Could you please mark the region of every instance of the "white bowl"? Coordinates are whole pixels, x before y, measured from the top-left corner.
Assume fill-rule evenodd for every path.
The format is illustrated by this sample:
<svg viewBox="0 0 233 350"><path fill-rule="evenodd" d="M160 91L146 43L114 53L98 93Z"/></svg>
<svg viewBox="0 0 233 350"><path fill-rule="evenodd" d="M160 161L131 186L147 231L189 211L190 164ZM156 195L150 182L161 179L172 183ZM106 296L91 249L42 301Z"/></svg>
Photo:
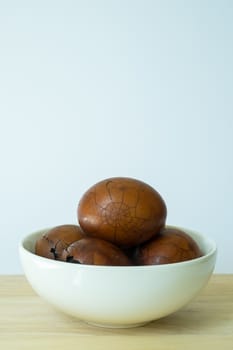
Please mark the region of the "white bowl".
<svg viewBox="0 0 233 350"><path fill-rule="evenodd" d="M34 250L36 240L46 231L46 229L27 235L18 246L22 265L26 276L33 289L43 298L62 311L89 323L101 326L122 328L139 326L151 321L164 317L180 309L194 298L206 284L214 269L216 258L216 244L210 239L205 236L191 230L183 229L197 241L204 255L199 258L184 262L160 265L140 266L100 266L75 264L52 260L35 255Z"/></svg>

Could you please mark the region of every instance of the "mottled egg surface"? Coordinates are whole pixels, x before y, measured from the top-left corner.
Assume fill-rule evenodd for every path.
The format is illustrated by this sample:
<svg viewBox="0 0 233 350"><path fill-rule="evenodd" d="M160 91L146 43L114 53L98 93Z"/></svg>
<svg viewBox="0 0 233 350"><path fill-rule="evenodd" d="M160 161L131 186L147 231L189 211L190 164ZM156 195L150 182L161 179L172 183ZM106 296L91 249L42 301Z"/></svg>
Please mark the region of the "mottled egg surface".
<svg viewBox="0 0 233 350"><path fill-rule="evenodd" d="M141 245L136 251L134 258L135 263L138 265L151 265L164 264L175 263L193 259L197 258L201 256L201 252L196 242L187 234L183 231L179 229L166 227L154 238L148 242Z"/></svg>
<svg viewBox="0 0 233 350"><path fill-rule="evenodd" d="M109 242L96 238L89 238L87 237L73 243L66 248L63 252L63 260L68 262L82 264L97 265L120 266L128 266L132 264L129 259L121 250L121 249Z"/></svg>
<svg viewBox="0 0 233 350"><path fill-rule="evenodd" d="M35 247L35 253L40 256L48 258L57 260L61 260L63 251L66 248L73 242L83 238L83 233L81 229L78 225L67 224L63 225L57 226L47 231L42 237L37 240Z"/></svg>
<svg viewBox="0 0 233 350"><path fill-rule="evenodd" d="M139 180L123 177L116 177L103 180L99 182L87 190L79 201L78 208L78 220L81 227L87 236L99 238L109 241L121 247L131 247L143 243L159 233L165 224L167 212L166 205L160 194L153 188L149 185Z"/></svg>

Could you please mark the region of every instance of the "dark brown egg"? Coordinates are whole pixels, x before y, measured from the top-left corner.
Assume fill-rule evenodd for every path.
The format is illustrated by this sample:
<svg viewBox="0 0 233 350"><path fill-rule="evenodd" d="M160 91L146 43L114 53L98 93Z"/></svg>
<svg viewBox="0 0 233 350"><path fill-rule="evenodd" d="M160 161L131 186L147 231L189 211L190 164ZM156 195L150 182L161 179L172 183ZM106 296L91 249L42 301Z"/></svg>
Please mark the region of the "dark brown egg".
<svg viewBox="0 0 233 350"><path fill-rule="evenodd" d="M116 177L104 180L94 185L84 194L79 203L78 208L78 220L81 227L88 236L93 237L101 238L122 247L131 247L146 241L158 233L165 224L166 216L167 212L165 202L156 190L144 182L132 178Z"/></svg>
<svg viewBox="0 0 233 350"><path fill-rule="evenodd" d="M200 249L195 241L187 234L180 229L170 228L164 228L159 235L158 235L153 239L139 247L136 251L134 262L138 265L151 265L164 264L175 263L193 259L200 257L201 253Z"/></svg>
<svg viewBox="0 0 233 350"><path fill-rule="evenodd" d="M37 240L35 247L35 253L40 256L52 259L61 260L62 251L73 242L83 238L83 233L81 229L78 225L72 225L66 224L68 225L61 225L53 228L46 232L42 237Z"/></svg>
<svg viewBox="0 0 233 350"><path fill-rule="evenodd" d="M132 264L129 259L121 250L121 249L109 242L96 238L89 238L87 237L73 243L66 248L63 252L63 260L69 262L82 264L97 265L122 266L128 266Z"/></svg>

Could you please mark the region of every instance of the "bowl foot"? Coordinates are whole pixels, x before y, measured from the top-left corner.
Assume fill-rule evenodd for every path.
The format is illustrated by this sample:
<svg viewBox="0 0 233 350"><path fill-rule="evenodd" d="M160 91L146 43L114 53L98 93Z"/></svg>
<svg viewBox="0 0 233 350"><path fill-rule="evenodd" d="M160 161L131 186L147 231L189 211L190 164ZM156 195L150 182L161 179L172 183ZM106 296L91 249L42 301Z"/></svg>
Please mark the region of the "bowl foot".
<svg viewBox="0 0 233 350"><path fill-rule="evenodd" d="M100 323L89 321L84 321L88 324L92 326L106 328L133 328L140 327L145 325L150 322L135 323L129 324L118 324L104 323Z"/></svg>

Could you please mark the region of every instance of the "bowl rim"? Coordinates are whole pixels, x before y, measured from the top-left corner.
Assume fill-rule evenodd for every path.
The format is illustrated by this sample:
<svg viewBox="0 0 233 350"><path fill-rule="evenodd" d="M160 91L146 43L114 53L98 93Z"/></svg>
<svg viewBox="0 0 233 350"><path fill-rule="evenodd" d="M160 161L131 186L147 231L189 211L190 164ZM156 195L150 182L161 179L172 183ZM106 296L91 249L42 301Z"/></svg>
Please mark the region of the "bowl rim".
<svg viewBox="0 0 233 350"><path fill-rule="evenodd" d="M213 255L217 254L217 245L215 241L210 237L192 229L185 228L180 226L170 225L166 225L167 228L174 228L182 230L185 232L190 233L201 238L211 246L210 250L205 254L197 258L180 262L154 265L138 265L124 266L102 265L80 264L76 264L68 263L64 261L56 260L51 259L37 255L29 250L30 249L25 248L25 244L27 240L34 236L41 234L54 227L43 228L32 232L24 236L19 243L18 246L18 250L32 256L39 261L43 261L58 266L70 266L74 268L78 268L82 269L85 268L99 270L105 270L109 269L116 270L148 270L152 269L155 270L157 269L176 268L187 265L192 265L197 263L201 263L209 259Z"/></svg>

